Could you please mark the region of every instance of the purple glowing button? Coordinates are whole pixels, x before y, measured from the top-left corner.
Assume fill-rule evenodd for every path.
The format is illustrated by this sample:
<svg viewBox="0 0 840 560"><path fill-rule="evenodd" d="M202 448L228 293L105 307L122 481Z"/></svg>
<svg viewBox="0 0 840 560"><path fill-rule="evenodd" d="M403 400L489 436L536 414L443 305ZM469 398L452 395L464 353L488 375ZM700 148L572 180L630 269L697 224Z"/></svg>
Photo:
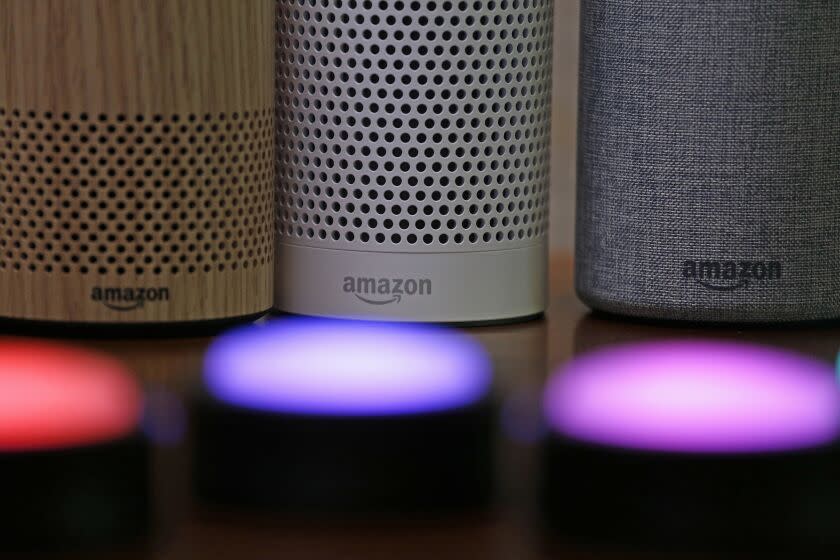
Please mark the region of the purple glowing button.
<svg viewBox="0 0 840 560"><path fill-rule="evenodd" d="M340 416L367 416L427 413L451 409L473 404L488 393L491 380L491 365L483 349L471 339L459 333L435 327L310 319L290 319L259 326L244 328L223 336L210 347L205 362L205 382L211 394L220 400L237 406L284 413Z"/></svg>
<svg viewBox="0 0 840 560"><path fill-rule="evenodd" d="M598 351L575 360L550 379L544 403L546 415L552 429L572 438L602 445L649 451L720 454L778 452L814 447L829 443L840 436L840 394L830 365L785 351L760 346L708 341L669 341L624 346Z"/></svg>

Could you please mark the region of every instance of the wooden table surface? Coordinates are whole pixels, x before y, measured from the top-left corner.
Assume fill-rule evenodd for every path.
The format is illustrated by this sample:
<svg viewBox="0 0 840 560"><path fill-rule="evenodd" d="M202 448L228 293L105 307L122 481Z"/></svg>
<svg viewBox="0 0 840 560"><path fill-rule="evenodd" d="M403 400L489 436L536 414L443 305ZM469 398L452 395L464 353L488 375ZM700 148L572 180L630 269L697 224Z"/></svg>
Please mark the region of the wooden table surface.
<svg viewBox="0 0 840 560"><path fill-rule="evenodd" d="M791 348L833 362L840 342L840 328L833 326L769 328L716 328L636 322L593 315L574 297L570 256L559 254L552 259L552 297L547 319L513 326L468 329L490 350L497 368L496 388L510 435L502 437L498 459L498 504L490 511L432 519L304 520L239 512L206 511L195 504L191 496L190 429L181 443L156 449L153 464L153 488L156 533L152 541L141 548L72 556L80 558L150 558L166 560L252 560L281 558L330 559L442 559L655 558L614 549L586 549L555 542L549 547L538 529L538 515L535 504L538 469L536 435L538 431L540 390L547 372L579 352L623 341L670 337L710 337L760 342ZM183 419L185 405L198 386L201 357L209 338L149 340L82 340L78 342L106 350L129 362L152 395L153 412L162 424L178 425Z"/></svg>

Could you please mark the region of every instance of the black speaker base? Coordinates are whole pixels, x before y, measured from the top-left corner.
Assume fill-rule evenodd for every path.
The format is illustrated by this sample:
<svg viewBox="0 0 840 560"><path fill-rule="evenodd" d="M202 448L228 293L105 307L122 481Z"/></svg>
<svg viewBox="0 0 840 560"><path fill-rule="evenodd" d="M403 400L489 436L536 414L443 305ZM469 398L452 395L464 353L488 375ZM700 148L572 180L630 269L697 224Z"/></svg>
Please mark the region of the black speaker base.
<svg viewBox="0 0 840 560"><path fill-rule="evenodd" d="M169 322L111 323L47 321L0 317L0 334L15 336L35 336L44 338L81 339L151 338L165 338L178 337L183 338L214 335L230 327L254 322L266 315L269 309L261 312L228 318L190 321Z"/></svg>
<svg viewBox="0 0 840 560"><path fill-rule="evenodd" d="M783 453L717 455L713 454L670 454L601 447L554 436L545 444L543 477L540 494L547 542L641 550L658 553L693 552L708 554L770 554L787 553L789 557L829 557L840 552L840 488L837 475L840 470L840 450L836 446Z"/></svg>
<svg viewBox="0 0 840 560"><path fill-rule="evenodd" d="M4 482L0 512L0 557L6 549L23 552L90 551L125 545L144 545L150 529L151 504L149 494L150 475L149 468L150 455L148 445L139 433L123 439L89 446L52 450L0 453L0 477Z"/></svg>
<svg viewBox="0 0 840 560"><path fill-rule="evenodd" d="M481 404L445 412L399 416L330 417L273 413L233 407L207 397L198 404L196 411L196 491L204 505L253 509L280 514L302 515L308 518L402 516L478 511L490 506L493 494L494 420L491 404Z"/></svg>

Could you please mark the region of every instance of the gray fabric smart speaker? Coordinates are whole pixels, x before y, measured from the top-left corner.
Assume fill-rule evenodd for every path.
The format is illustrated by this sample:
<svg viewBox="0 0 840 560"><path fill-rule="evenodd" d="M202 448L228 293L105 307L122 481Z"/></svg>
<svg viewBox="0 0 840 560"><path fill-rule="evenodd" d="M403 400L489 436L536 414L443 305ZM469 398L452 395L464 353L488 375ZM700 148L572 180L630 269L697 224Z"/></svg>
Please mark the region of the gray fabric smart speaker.
<svg viewBox="0 0 840 560"><path fill-rule="evenodd" d="M592 308L639 317L721 322L760 322L816 320L840 317L840 1L824 0L583 0L582 17L576 283L579 295Z"/></svg>

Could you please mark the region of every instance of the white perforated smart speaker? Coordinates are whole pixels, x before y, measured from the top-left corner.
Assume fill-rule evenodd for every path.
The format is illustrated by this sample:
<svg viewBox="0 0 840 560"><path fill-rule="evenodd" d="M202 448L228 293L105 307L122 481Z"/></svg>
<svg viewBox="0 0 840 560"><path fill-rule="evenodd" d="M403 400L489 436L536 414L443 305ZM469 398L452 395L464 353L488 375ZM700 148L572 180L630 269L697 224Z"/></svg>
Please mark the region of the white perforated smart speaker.
<svg viewBox="0 0 840 560"><path fill-rule="evenodd" d="M552 0L436 1L279 0L277 14L278 235L276 306L282 311L309 315L386 320L479 323L520 319L540 315L545 308L546 240L548 213L552 14Z"/></svg>

